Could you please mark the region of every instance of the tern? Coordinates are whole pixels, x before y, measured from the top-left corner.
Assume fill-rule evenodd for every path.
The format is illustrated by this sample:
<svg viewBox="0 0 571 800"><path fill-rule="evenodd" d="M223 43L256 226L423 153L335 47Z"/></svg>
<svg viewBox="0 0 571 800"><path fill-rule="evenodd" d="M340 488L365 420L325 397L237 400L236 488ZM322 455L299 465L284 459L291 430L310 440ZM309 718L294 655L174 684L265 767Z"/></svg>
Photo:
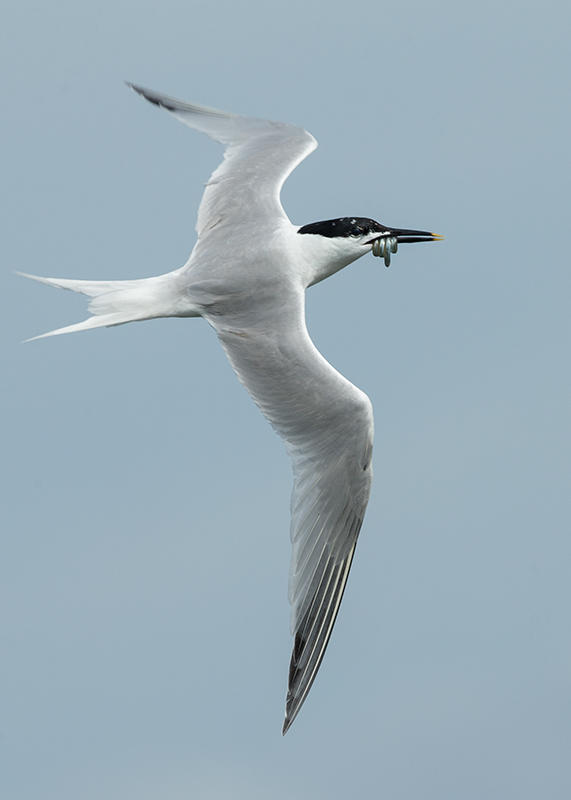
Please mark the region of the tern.
<svg viewBox="0 0 571 800"><path fill-rule="evenodd" d="M434 241L443 238L431 232L386 226L370 218L349 216L296 226L289 219L280 203L280 190L290 172L318 146L313 135L291 124L243 116L190 104L128 82L129 87L188 126L210 136L224 146L224 159L206 183L196 222L197 240L187 262L179 269L150 278L119 281L94 281L24 275L43 283L89 296L89 319L33 338L37 338L163 317L202 317L213 327L236 374L266 418L283 439L293 465L290 531L292 550L289 585L293 647L290 664L283 734L291 726L306 698L323 659L340 606L369 497L372 482L373 412L369 397L335 370L317 350L305 328L305 290L368 253L384 258L386 266L401 243Z"/></svg>

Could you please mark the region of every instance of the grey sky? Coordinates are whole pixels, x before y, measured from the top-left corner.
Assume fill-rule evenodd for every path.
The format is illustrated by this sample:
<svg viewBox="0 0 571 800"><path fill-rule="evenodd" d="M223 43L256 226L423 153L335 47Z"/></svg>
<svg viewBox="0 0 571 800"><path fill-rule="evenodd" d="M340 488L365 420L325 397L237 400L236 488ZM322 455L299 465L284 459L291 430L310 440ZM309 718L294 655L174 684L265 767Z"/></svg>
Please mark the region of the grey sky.
<svg viewBox="0 0 571 800"><path fill-rule="evenodd" d="M289 3L117 2L44 4L9 0L3 14L0 51L3 96L2 243L3 502L0 571L0 793L11 800L236 798L290 800L380 797L396 800L562 799L571 796L571 696L569 484L569 8L562 3ZM183 264L194 242L194 221L204 182L218 162L220 148L134 96L121 83L126 78L201 104L303 124L321 146L290 178L282 195L287 212L299 224L346 214L371 216L385 223L445 233L443 244L402 248L389 270L367 256L308 294L308 328L325 357L371 396L376 413L375 485L343 606L323 667L302 712L285 740L280 735L289 653L287 589L290 468L281 444L237 382L212 332L201 320L165 320L20 345L21 339L84 318L82 299L17 279L12 270L81 278L129 278L158 274Z"/></svg>

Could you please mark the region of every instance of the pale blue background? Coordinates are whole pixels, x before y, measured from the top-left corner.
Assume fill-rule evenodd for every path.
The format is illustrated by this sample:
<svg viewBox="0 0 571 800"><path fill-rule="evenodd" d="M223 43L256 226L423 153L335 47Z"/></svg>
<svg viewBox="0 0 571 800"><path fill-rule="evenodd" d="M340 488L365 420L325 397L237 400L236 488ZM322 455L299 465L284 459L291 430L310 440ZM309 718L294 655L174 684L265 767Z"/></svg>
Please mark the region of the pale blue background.
<svg viewBox="0 0 571 800"><path fill-rule="evenodd" d="M385 798L392 800L562 800L571 797L571 551L569 517L569 9L562 2L288 2L33 2L12 0L4 5L0 35L2 102L2 479L0 719L0 795L8 800L113 800ZM220 148L128 92L124 78L197 102L301 124L316 136L321 146L291 177L282 197L297 224L348 214L445 233L444 244L403 247L389 270L369 256L308 293L309 328L322 353L371 396L376 412L375 486L345 599L327 657L303 711L285 740L280 735L290 646L287 602L289 466L281 445L237 382L211 330L200 320L167 320L20 345L28 336L84 318L84 299L26 282L11 270L83 278L129 278L156 274L182 265L194 241L194 218L204 182L219 160Z"/></svg>

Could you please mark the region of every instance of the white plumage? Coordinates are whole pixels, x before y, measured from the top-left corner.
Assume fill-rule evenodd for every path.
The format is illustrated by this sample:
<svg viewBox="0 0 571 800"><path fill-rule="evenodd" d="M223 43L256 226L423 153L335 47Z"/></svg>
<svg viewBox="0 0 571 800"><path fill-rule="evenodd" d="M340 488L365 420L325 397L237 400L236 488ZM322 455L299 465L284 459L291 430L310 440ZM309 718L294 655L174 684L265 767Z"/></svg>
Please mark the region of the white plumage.
<svg viewBox="0 0 571 800"><path fill-rule="evenodd" d="M225 145L224 159L207 183L198 214L198 239L187 263L182 268L157 277L128 281L89 281L32 277L46 284L88 295L91 315L86 321L50 332L46 336L152 318L174 316L203 317L213 326L235 372L268 420L284 440L293 463L294 483L291 505L292 556L289 589L294 640L284 726L284 734L302 706L322 660L338 612L370 492L372 473L373 416L369 398L340 374L320 355L307 333L304 307L305 289L374 249L376 256L395 249L398 233L370 220L343 218L300 228L291 224L280 203L280 190L289 173L318 145L309 133L291 125L247 118L193 105L129 84L149 101L170 111L176 118ZM424 231L401 231L401 241L427 240L437 237Z"/></svg>

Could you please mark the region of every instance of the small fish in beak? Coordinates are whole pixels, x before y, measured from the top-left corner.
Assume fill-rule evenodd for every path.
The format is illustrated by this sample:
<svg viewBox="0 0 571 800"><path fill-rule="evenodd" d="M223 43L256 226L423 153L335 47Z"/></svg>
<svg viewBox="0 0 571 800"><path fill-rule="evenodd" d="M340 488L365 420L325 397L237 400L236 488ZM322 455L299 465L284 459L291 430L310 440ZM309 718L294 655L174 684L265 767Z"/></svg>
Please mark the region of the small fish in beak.
<svg viewBox="0 0 571 800"><path fill-rule="evenodd" d="M406 229L393 229L389 234L379 238L374 239L372 243L372 255L384 258L385 266L389 268L391 260L391 253L395 254L398 248L398 244L433 241L441 241L444 237L440 235L425 231Z"/></svg>

